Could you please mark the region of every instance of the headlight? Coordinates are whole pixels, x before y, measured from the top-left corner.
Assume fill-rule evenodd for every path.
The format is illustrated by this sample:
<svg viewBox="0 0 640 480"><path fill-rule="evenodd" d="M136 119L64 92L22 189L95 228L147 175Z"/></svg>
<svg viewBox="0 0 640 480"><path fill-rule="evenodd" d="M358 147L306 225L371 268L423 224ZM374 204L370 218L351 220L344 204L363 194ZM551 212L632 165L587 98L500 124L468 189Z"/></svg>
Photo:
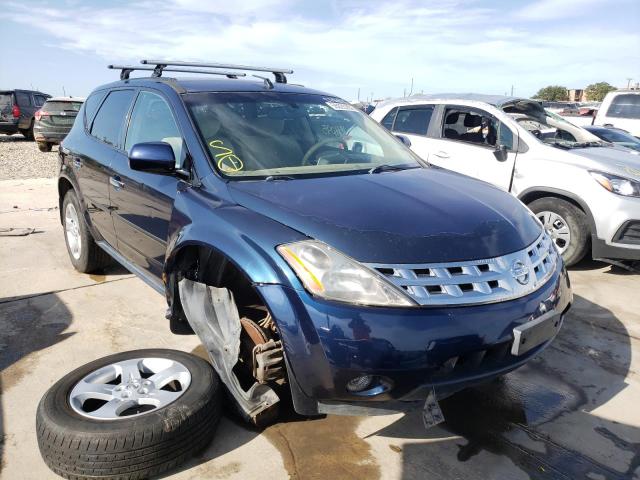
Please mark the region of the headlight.
<svg viewBox="0 0 640 480"><path fill-rule="evenodd" d="M606 173L591 171L590 173L595 180L602 186L609 191L623 196L640 197L640 183L626 178Z"/></svg>
<svg viewBox="0 0 640 480"><path fill-rule="evenodd" d="M396 287L388 282L377 273L321 242L313 240L308 240L277 246L277 251L288 263L302 282L305 288L312 294L326 299L357 304L376 306L413 306L417 304Z"/></svg>

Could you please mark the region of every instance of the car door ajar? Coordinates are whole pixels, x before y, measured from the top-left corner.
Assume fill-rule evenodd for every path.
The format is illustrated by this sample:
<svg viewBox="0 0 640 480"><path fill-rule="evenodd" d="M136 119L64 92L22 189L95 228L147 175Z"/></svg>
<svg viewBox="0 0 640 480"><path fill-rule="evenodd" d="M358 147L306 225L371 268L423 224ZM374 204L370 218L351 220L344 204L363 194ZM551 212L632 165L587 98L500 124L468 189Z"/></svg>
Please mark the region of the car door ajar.
<svg viewBox="0 0 640 480"><path fill-rule="evenodd" d="M69 162L79 185L83 200L92 224L99 235L103 239L113 247L117 247L116 235L111 213L109 193L109 180L112 175L112 165L115 154L120 144L126 117L134 96L135 91L130 89L112 91L105 96L105 92L96 92L89 97L84 106L84 119L89 135L84 135L80 143L69 148Z"/></svg>
<svg viewBox="0 0 640 480"><path fill-rule="evenodd" d="M439 139L435 140L435 147L429 159L431 163L476 178L489 182L505 190L509 190L516 154L514 147L514 135L509 128L489 113L481 109L452 105L447 105L444 111ZM506 154L502 157L498 152L501 146L506 147Z"/></svg>
<svg viewBox="0 0 640 480"><path fill-rule="evenodd" d="M169 104L161 94L146 90L141 90L137 98L132 111L127 132L124 151L118 152L114 160L114 174L111 180L111 203L119 250L126 258L157 278L161 278L169 226L174 200L180 180L174 176L135 171L129 168L128 153L134 145L147 142L166 142L172 146L177 163L177 168L181 166L186 153L182 135Z"/></svg>

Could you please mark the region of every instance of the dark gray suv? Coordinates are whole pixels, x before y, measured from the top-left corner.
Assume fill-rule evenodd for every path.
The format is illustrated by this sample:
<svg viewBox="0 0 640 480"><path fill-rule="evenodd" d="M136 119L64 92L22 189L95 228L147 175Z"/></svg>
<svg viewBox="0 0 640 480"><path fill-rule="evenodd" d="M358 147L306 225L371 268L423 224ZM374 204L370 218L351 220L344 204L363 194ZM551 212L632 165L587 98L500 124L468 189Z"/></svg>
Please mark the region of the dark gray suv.
<svg viewBox="0 0 640 480"><path fill-rule="evenodd" d="M50 95L38 91L17 89L15 90L0 90L0 133L11 135L19 132L26 138L30 140L34 139L33 129L35 112L42 107Z"/></svg>

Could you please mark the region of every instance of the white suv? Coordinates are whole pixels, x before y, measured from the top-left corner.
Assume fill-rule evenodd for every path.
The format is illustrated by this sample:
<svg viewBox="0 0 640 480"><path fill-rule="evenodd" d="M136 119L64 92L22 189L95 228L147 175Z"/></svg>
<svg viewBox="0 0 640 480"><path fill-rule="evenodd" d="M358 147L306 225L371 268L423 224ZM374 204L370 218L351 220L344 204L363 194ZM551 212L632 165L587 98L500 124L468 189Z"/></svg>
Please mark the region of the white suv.
<svg viewBox="0 0 640 480"><path fill-rule="evenodd" d="M621 90L619 91L609 92L605 97L599 109L596 117L594 121L594 125L611 126L625 130L629 132L640 139L640 91L636 90Z"/></svg>
<svg viewBox="0 0 640 480"><path fill-rule="evenodd" d="M415 152L430 163L487 181L515 195L533 211L551 234L567 265L576 264L591 248L592 258L640 261L640 156L636 152L604 142L583 129L544 109L537 101L512 97L456 94L452 95L423 95L382 102L370 116L399 136Z"/></svg>

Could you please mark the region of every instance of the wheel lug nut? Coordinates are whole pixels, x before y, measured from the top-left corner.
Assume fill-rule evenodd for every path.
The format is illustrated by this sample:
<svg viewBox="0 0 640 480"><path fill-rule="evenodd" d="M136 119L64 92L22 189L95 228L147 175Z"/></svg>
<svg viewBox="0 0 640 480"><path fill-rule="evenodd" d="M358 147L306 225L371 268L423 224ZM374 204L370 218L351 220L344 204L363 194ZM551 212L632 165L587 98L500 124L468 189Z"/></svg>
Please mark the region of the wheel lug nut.
<svg viewBox="0 0 640 480"><path fill-rule="evenodd" d="M139 391L139 393L143 394L147 394L148 393L148 389L143 387Z"/></svg>

